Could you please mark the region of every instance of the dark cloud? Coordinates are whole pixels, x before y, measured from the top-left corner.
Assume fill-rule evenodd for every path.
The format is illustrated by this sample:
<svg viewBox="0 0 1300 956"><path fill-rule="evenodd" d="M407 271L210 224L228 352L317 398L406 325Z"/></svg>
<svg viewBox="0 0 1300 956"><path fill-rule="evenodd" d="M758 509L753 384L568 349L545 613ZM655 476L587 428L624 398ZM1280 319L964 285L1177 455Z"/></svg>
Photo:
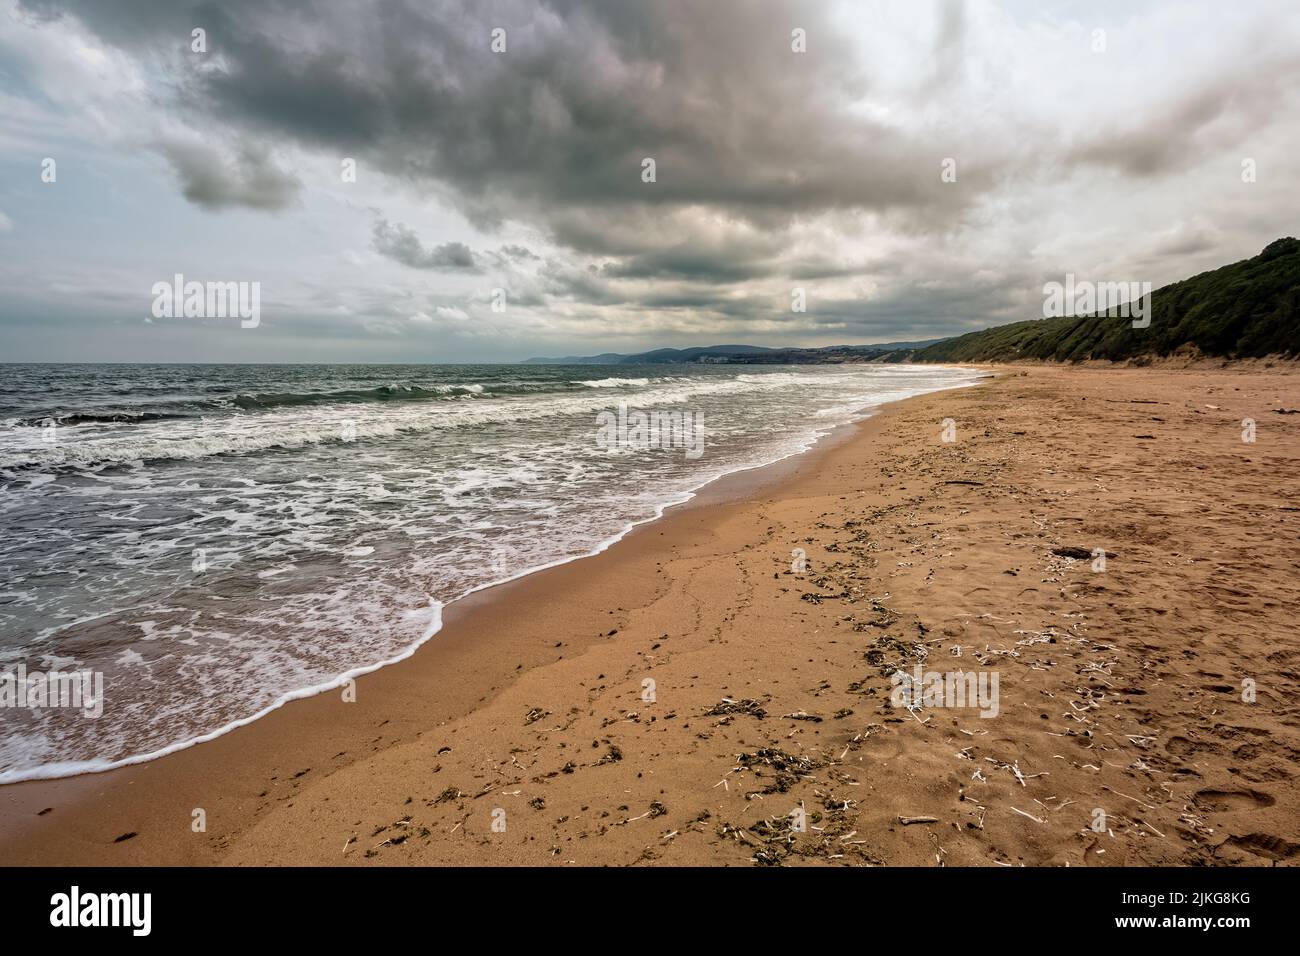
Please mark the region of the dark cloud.
<svg viewBox="0 0 1300 956"><path fill-rule="evenodd" d="M176 172L185 198L203 207L216 210L234 207L273 210L285 209L295 201L301 184L295 176L277 168L266 149L248 144L241 145L232 155L223 155L204 145L173 141L160 144L158 148Z"/></svg>
<svg viewBox="0 0 1300 956"><path fill-rule="evenodd" d="M393 224L380 218L373 226L373 247L380 254L413 268L440 271L480 272L471 249L459 242L450 242L428 248L423 245L413 230L401 223Z"/></svg>
<svg viewBox="0 0 1300 956"><path fill-rule="evenodd" d="M323 5L274 0L233 0L219 4L181 0L106 4L92 0L24 0L29 8L73 13L107 40L130 49L180 49L172 63L179 100L193 112L344 155L360 155L390 174L443 189L480 225L521 218L547 226L554 211L704 205L764 224L825 209L912 210L943 219L972 197L970 191L935 189L938 145L854 113L846 107L866 89L849 44L827 23L820 3L772 0L742 4L688 4L664 0L628 3L516 0ZM220 69L210 69L186 48L191 24L208 24L209 57L220 58ZM797 26L808 30L816 55L791 52L790 31ZM507 52L490 52L490 30L507 29ZM657 162L657 182L642 182L642 159Z"/></svg>
<svg viewBox="0 0 1300 956"><path fill-rule="evenodd" d="M520 245L512 244L504 246L497 250L497 254L508 260L514 261L539 260L540 257L526 247Z"/></svg>
<svg viewBox="0 0 1300 956"><path fill-rule="evenodd" d="M710 281L716 283L735 283L769 274L772 270L772 262L765 257L756 257L733 246L716 246L710 248L699 242L691 242L607 263L601 269L602 275L614 279L653 279L680 278Z"/></svg>

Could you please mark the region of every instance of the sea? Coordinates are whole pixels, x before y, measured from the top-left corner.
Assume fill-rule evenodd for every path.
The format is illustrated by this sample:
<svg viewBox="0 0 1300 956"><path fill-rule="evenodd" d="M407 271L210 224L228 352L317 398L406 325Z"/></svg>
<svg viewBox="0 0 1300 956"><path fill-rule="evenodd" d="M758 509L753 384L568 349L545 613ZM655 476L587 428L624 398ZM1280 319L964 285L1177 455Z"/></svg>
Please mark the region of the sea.
<svg viewBox="0 0 1300 956"><path fill-rule="evenodd" d="M0 709L0 782L71 775L147 760L225 733L291 700L328 689L409 655L437 634L445 607L468 594L543 568L593 555L721 476L800 454L841 425L866 417L885 402L974 383L980 373L958 368L905 365L183 365L0 364L0 690L10 690ZM52 672L96 675L95 700L78 706L26 706L13 694L19 679L38 681ZM608 427L652 414L698 429L699 443L662 441Z"/></svg>

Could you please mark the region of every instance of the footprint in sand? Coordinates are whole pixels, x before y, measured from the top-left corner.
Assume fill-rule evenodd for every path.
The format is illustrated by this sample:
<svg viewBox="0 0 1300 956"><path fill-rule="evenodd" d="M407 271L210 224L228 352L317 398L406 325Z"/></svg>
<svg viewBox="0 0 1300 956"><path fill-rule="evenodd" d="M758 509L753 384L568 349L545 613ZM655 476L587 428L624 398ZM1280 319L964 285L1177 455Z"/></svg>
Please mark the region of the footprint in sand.
<svg viewBox="0 0 1300 956"><path fill-rule="evenodd" d="M1252 833L1244 835L1232 835L1222 844L1277 861L1289 859L1300 853L1300 844L1293 843L1271 834L1263 833Z"/></svg>
<svg viewBox="0 0 1300 956"><path fill-rule="evenodd" d="M1199 753L1217 753L1221 751L1220 747L1214 744L1194 741L1182 736L1176 736L1169 739L1166 745L1166 750L1171 754L1181 757L1187 757Z"/></svg>
<svg viewBox="0 0 1300 956"><path fill-rule="evenodd" d="M1203 789L1194 795L1193 800L1196 806L1204 811L1220 812L1261 809L1272 806L1276 803L1276 798L1266 793L1255 790L1241 790L1227 791L1211 789Z"/></svg>

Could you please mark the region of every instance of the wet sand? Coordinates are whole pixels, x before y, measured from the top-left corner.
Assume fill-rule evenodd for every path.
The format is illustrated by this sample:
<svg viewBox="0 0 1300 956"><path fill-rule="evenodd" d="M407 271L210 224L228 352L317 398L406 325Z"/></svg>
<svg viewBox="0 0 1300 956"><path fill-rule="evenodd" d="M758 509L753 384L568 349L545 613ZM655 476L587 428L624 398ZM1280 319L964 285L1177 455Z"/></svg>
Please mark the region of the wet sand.
<svg viewBox="0 0 1300 956"><path fill-rule="evenodd" d="M630 865L635 864L1141 865L1290 863L1300 859L1300 708L1294 701L1300 654L1293 614L1300 603L1300 414L1300 375L1290 368L1003 369L980 386L908 400L776 467L729 477L601 554L482 592L447 609L444 630L408 660L357 680L355 703L335 692L291 703L248 727L163 759L102 774L0 787L0 862L12 864ZM890 674L924 672L998 674L997 716L981 717L978 707L896 706ZM1242 442L1242 419L1255 420L1255 442Z"/></svg>

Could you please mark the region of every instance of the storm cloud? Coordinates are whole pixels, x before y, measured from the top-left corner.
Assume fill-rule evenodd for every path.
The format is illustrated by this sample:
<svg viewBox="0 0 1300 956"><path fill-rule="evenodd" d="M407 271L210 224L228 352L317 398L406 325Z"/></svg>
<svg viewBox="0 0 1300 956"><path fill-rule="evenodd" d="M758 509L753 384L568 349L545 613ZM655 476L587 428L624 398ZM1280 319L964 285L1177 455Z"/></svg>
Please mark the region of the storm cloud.
<svg viewBox="0 0 1300 956"><path fill-rule="evenodd" d="M256 209L275 210L286 208L294 201L301 185L296 177L276 167L265 149L245 143L232 156L224 156L217 150L199 143L165 142L158 149L168 160L177 174L185 198L205 208L218 209L240 206Z"/></svg>
<svg viewBox="0 0 1300 956"><path fill-rule="evenodd" d="M450 242L430 248L425 247L412 229L400 223L393 224L381 219L373 225L373 247L381 254L412 268L445 271L479 271L472 252L464 243Z"/></svg>
<svg viewBox="0 0 1300 956"><path fill-rule="evenodd" d="M1042 14L1018 2L846 3L809 1L379 0L322 3L303 0L8 0L33 39L61 29L94 54L89 70L110 70L126 95L119 138L157 144L181 196L200 210L298 218L319 262L333 242L348 269L321 265L318 277L293 279L302 314L361 326L393 333L446 316L562 343L684 344L671 336L731 339L750 330L770 345L933 337L1036 314L1043 278L1141 268L1158 284L1256 251L1286 228L1280 182L1263 178L1248 192L1239 174L1246 159L1271 175L1300 145L1300 34L1283 3L1244 3L1229 13L1204 3L1067 4ZM63 106L70 117L103 114L90 82L81 99ZM374 301L372 263L385 269L386 304ZM515 311L493 314L488 305L499 288ZM790 312L793 289L806 292L807 313ZM38 68L13 71L39 91ZM355 188L337 173L349 161L357 171ZM192 49L193 30L204 30L206 51Z"/></svg>

